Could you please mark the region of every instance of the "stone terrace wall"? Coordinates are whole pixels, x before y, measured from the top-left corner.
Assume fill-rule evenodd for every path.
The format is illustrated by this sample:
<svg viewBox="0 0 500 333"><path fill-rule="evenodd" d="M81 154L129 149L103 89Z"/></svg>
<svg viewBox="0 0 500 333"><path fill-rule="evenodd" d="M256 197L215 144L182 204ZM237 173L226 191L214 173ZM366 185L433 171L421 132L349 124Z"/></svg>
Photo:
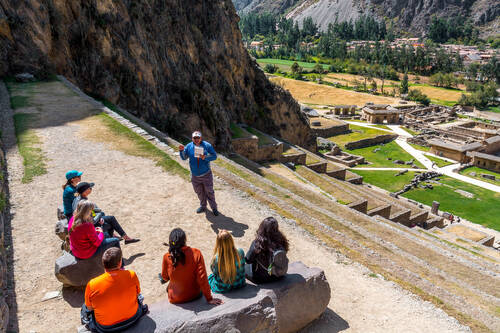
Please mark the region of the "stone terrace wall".
<svg viewBox="0 0 500 333"><path fill-rule="evenodd" d="M8 286L7 259L5 244L5 228L9 226L8 194L8 188L6 168L6 158L4 150L4 143L0 135L0 332L6 332L9 321L9 307L6 301L7 291ZM3 112L0 112L0 129L2 129L2 124L5 125L8 118L12 116L10 110L10 102L6 88L2 81L0 79L0 108ZM8 120L12 122L12 119Z"/></svg>
<svg viewBox="0 0 500 333"><path fill-rule="evenodd" d="M364 139L356 141L346 143L345 148L350 150L355 149L367 147L383 143L387 143L397 138L397 135L389 134L385 135L380 135L373 138Z"/></svg>
<svg viewBox="0 0 500 333"><path fill-rule="evenodd" d="M341 124L333 126L326 128L315 128L313 125L311 128L312 131L315 137L322 137L326 138L341 134L348 133L349 131L349 125L350 124L346 123L345 124Z"/></svg>
<svg viewBox="0 0 500 333"><path fill-rule="evenodd" d="M259 162L260 161L276 160L280 160L283 152L283 145L279 142L262 146L258 146L258 138L254 136L250 138L244 138L232 139L232 146L234 151L239 154L253 161Z"/></svg>

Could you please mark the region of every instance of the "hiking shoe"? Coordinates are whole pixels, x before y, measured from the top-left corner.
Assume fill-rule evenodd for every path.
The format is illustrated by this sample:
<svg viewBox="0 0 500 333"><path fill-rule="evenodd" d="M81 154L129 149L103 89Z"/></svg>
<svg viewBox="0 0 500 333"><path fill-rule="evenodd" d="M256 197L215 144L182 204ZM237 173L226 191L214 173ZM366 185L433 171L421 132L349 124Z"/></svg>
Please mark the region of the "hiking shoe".
<svg viewBox="0 0 500 333"><path fill-rule="evenodd" d="M205 212L206 208L205 207L201 207L201 205L196 211L196 213L200 214L201 213Z"/></svg>
<svg viewBox="0 0 500 333"><path fill-rule="evenodd" d="M216 209L215 208L212 212L214 216L218 216L220 214L218 210Z"/></svg>
<svg viewBox="0 0 500 333"><path fill-rule="evenodd" d="M123 242L126 244L129 244L138 242L141 240L139 239L131 238L133 239L127 239Z"/></svg>

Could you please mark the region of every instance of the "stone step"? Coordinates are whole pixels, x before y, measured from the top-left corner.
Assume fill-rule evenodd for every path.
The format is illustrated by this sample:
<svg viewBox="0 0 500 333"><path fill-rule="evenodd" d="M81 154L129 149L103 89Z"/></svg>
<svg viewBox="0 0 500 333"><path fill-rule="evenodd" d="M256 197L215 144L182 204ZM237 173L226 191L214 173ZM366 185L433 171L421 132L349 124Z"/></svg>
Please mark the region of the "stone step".
<svg viewBox="0 0 500 333"><path fill-rule="evenodd" d="M391 211L392 205L388 204L373 209L367 212L367 215L372 216L373 216L377 215L385 218L389 218Z"/></svg>
<svg viewBox="0 0 500 333"><path fill-rule="evenodd" d="M367 212L368 202L366 199L361 199L359 200L348 205L347 205L348 207L364 214L368 213Z"/></svg>

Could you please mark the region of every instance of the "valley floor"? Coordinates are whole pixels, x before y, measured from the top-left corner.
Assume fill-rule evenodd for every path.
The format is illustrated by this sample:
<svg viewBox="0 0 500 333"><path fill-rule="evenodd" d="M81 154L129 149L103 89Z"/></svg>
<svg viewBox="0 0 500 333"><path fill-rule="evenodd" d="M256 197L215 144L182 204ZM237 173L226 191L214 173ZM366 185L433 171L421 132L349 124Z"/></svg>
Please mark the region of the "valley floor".
<svg viewBox="0 0 500 333"><path fill-rule="evenodd" d="M12 260L8 265L14 277L10 287L11 320L9 330L24 332L75 332L79 324L80 307L83 301L83 293L79 290L63 288L54 275L54 261L61 255L60 241L54 233L57 206L61 205L62 189L65 172L71 169L84 170L83 180L97 183L91 198L108 214L115 215L130 236L140 238L141 242L121 247L129 263L128 268L137 271L146 303L152 303L166 298L165 287L158 282L157 275L161 268L161 259L166 250L163 244L172 228L181 227L186 231L189 245L201 249L207 265L210 261L217 230L222 228L232 230L237 246L247 250L261 220L270 215L276 216L291 245L290 261L301 260L307 265L323 268L332 290L331 300L327 311L303 332L336 332L340 331L361 332L461 332L469 330L443 311L404 290L400 287L338 253L326 248L307 235L303 230L243 193L219 179L215 180L216 197L222 214L216 218L212 214L198 215L194 212L198 205L190 183L182 177L168 173L148 157L134 156L134 142L112 131L93 104L76 95L61 82L35 83L27 95L29 106L14 110L18 112L30 112L38 118L32 125L41 142L40 147L46 159L47 173L36 177L29 183L22 183L23 163L13 136L12 124L4 124L3 133L5 142L10 142L6 148L10 189L12 245L9 250ZM7 92L0 81L0 103L9 104ZM44 295L53 291L60 292L60 296L43 301Z"/></svg>

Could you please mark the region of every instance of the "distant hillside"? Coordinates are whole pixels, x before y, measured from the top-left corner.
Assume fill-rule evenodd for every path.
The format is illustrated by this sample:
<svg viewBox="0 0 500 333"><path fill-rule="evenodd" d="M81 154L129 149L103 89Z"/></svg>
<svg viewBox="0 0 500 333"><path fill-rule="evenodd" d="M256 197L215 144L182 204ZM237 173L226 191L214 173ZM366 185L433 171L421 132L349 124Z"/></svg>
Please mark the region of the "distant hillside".
<svg viewBox="0 0 500 333"><path fill-rule="evenodd" d="M473 21L475 25L480 27L484 36L500 34L500 0L442 0L438 1L430 0L329 0L233 0L236 8L240 15L252 12L258 13L269 12L276 14L286 14L288 18L292 18L300 22L309 15L324 31L330 22L354 20L361 15L373 15L380 19L389 19L393 22L396 29L419 37L425 33L433 15L440 17L451 17L462 16Z"/></svg>

